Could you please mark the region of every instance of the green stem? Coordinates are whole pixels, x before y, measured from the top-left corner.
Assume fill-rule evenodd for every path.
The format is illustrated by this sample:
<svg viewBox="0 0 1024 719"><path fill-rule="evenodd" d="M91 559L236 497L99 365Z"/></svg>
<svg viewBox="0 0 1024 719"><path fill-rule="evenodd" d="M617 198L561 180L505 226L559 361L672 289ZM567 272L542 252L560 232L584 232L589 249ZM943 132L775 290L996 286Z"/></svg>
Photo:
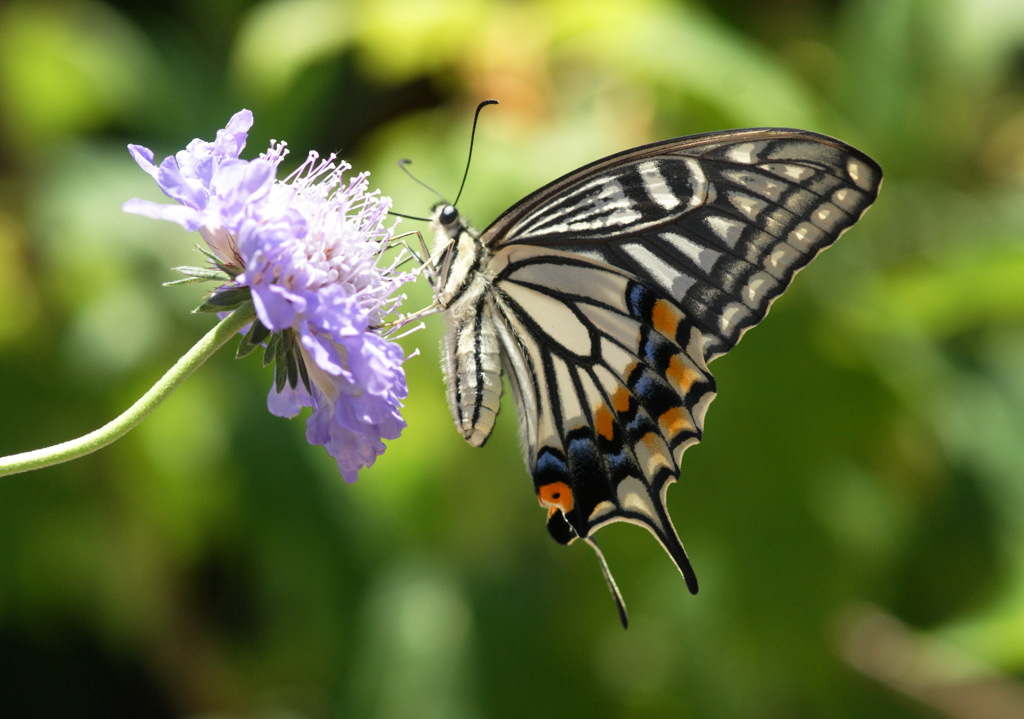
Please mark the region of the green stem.
<svg viewBox="0 0 1024 719"><path fill-rule="evenodd" d="M119 439L136 426L144 419L204 362L233 337L248 323L252 321L254 315L251 303L246 303L219 323L182 357L173 366L163 377L126 411L104 426L81 437L49 447L0 458L0 476L4 476L38 469L72 460L93 452Z"/></svg>

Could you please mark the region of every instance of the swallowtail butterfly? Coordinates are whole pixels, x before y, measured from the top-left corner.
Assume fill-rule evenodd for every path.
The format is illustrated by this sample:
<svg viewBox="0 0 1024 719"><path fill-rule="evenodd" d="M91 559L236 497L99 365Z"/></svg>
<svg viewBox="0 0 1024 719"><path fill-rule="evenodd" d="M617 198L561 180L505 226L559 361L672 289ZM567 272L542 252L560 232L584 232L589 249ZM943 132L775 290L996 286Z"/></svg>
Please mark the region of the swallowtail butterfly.
<svg viewBox="0 0 1024 719"><path fill-rule="evenodd" d="M705 413L717 390L707 363L733 349L745 331L757 324L799 271L857 221L878 195L882 174L877 162L847 144L820 134L793 129L761 128L713 132L658 142L615 154L577 169L520 200L479 234L469 228L452 205L441 202L432 213L436 299L450 326L443 348L450 406L458 429L472 446L483 446L495 423L505 373L518 407L525 458L552 537L566 545L580 538L595 549L625 626L626 616L623 600L592 535L611 522L627 521L649 529L676 564L691 592L697 593L697 578L666 510L666 487L678 478L683 452L702 438Z"/></svg>

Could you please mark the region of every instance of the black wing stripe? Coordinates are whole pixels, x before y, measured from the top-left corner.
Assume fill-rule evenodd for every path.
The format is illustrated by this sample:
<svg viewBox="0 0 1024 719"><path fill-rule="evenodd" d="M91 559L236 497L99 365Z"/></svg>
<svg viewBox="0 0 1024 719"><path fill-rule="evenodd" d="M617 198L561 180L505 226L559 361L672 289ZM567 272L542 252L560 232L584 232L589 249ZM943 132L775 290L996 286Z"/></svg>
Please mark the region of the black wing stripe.
<svg viewBox="0 0 1024 719"><path fill-rule="evenodd" d="M545 380L545 398L550 406L549 413L556 436L562 439L563 446L567 431L561 398L559 373L556 368L556 362L564 367L564 361L554 355L546 345L538 342L537 350L541 360Z"/></svg>

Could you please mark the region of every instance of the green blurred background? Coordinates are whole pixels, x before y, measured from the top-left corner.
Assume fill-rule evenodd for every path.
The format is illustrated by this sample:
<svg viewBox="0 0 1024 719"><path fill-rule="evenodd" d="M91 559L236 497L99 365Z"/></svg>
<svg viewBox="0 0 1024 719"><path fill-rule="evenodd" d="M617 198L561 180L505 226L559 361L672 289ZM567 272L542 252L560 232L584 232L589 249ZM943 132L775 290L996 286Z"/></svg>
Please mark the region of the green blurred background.
<svg viewBox="0 0 1024 719"><path fill-rule="evenodd" d="M396 171L396 159L412 157L417 175L450 197L461 179L473 106L487 96L503 101L484 115L462 211L482 226L528 190L603 154L662 138L730 127L780 125L832 133L873 155L887 172L880 199L862 222L800 277L766 322L713 367L721 391L708 416L706 440L688 453L669 505L703 583L695 598L647 532L621 524L599 535L631 610L632 626L623 632L590 551L552 543L520 457L513 407L508 403L486 449L472 450L451 427L437 355L442 319L409 337L407 431L357 484L346 486L323 450L305 445L303 422L273 418L264 407L270 372L222 351L126 440L73 464L0 480L0 715L26 717L331 717L443 719L641 717L1024 717L1024 322L1024 4L1016 0L507 1L299 0L158 3L14 0L0 6L0 453L16 452L79 436L120 413L212 324L188 313L202 290L160 287L174 265L195 263L194 237L175 226L121 213L124 199L160 195L124 149L132 141L166 156L194 137L210 138L242 106L256 113L247 158L283 138L299 159L309 149L338 150L409 214L424 214L435 198ZM411 306L429 301L420 287Z"/></svg>

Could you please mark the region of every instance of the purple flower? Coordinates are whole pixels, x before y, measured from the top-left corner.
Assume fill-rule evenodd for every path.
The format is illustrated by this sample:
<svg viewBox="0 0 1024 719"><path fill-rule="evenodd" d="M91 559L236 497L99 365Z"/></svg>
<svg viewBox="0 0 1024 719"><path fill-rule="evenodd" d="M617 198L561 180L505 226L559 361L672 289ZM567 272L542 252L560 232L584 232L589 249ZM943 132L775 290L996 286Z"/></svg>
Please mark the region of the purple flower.
<svg viewBox="0 0 1024 719"><path fill-rule="evenodd" d="M372 464L385 448L382 439L397 439L405 425L398 411L407 392L401 347L376 329L398 303L392 293L413 275L378 265L381 253L392 238L393 226L385 227L390 199L368 189L368 173L345 177L349 164L312 153L292 174L280 181L275 175L287 151L284 143L272 142L268 150L253 161L239 159L253 121L251 111L237 112L212 143L195 139L183 150L155 165L151 150L132 144L128 150L166 195L180 204L168 205L133 199L124 204L125 211L174 222L199 232L229 280L221 290L247 288L254 306L263 337L278 364L277 380L268 397L268 407L274 415L293 417L304 407L314 408L307 422L307 441L325 446L347 482L355 481L359 469Z"/></svg>

